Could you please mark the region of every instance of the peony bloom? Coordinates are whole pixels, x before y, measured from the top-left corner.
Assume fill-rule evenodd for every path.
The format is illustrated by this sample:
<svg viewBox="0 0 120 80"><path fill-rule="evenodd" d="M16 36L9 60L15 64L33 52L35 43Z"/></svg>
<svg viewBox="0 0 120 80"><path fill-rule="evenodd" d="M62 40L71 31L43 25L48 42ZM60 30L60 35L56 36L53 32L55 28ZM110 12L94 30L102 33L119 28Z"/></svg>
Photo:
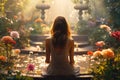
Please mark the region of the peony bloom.
<svg viewBox="0 0 120 80"><path fill-rule="evenodd" d="M16 31L11 31L10 34L11 37L14 38L20 38L19 33Z"/></svg>
<svg viewBox="0 0 120 80"><path fill-rule="evenodd" d="M28 72L29 71L33 71L35 68L36 67L32 64L28 64L27 67Z"/></svg>
<svg viewBox="0 0 120 80"><path fill-rule="evenodd" d="M92 51L88 51L87 54L91 56L93 55L93 52Z"/></svg>
<svg viewBox="0 0 120 80"><path fill-rule="evenodd" d="M114 58L114 52L110 49L104 49L103 51L102 49L102 54L104 58Z"/></svg>
<svg viewBox="0 0 120 80"><path fill-rule="evenodd" d="M6 57L4 56L0 56L0 60L2 61L6 61Z"/></svg>
<svg viewBox="0 0 120 80"><path fill-rule="evenodd" d="M14 49L14 53L17 54L19 54L21 52L20 49Z"/></svg>
<svg viewBox="0 0 120 80"><path fill-rule="evenodd" d="M108 32L111 33L111 28L109 26L105 25L100 25L101 30L102 29L104 29Z"/></svg>
<svg viewBox="0 0 120 80"><path fill-rule="evenodd" d="M43 21L43 20L39 18L38 18L33 22L38 23L44 22Z"/></svg>
<svg viewBox="0 0 120 80"><path fill-rule="evenodd" d="M101 56L102 52L100 51L96 51L93 53L93 57L97 57Z"/></svg>
<svg viewBox="0 0 120 80"><path fill-rule="evenodd" d="M103 47L105 44L105 42L103 41L99 41L94 44L99 47Z"/></svg>
<svg viewBox="0 0 120 80"><path fill-rule="evenodd" d="M11 36L3 36L1 39L1 41L5 43L6 44L16 44L16 40L15 42Z"/></svg>
<svg viewBox="0 0 120 80"><path fill-rule="evenodd" d="M115 32L111 32L111 36L120 41L120 31L113 31Z"/></svg>

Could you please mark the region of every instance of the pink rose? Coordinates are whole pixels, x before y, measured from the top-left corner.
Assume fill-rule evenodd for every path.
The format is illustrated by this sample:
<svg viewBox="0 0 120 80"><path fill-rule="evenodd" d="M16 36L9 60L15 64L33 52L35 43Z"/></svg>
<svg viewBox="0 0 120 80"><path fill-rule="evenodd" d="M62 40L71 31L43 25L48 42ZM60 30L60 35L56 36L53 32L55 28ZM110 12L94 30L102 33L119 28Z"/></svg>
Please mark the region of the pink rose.
<svg viewBox="0 0 120 80"><path fill-rule="evenodd" d="M19 33L16 31L11 31L10 34L11 37L14 38L20 38Z"/></svg>
<svg viewBox="0 0 120 80"><path fill-rule="evenodd" d="M99 41L94 44L99 47L103 47L105 45L104 41Z"/></svg>

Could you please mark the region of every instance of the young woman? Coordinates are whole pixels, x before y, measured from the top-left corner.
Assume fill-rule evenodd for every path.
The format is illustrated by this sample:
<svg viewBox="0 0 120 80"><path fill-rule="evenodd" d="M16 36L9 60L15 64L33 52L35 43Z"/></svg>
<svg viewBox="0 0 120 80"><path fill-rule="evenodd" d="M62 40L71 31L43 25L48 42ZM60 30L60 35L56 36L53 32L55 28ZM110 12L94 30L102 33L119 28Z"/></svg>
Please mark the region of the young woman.
<svg viewBox="0 0 120 80"><path fill-rule="evenodd" d="M75 74L73 64L74 66L74 41L70 35L70 29L68 23L67 23L65 18L61 16L58 16L55 20L52 27L51 32L51 37L47 38L45 44L46 42L46 58L45 62L50 64L49 65L47 68L47 74L50 75L62 75L64 76L69 75L73 75Z"/></svg>

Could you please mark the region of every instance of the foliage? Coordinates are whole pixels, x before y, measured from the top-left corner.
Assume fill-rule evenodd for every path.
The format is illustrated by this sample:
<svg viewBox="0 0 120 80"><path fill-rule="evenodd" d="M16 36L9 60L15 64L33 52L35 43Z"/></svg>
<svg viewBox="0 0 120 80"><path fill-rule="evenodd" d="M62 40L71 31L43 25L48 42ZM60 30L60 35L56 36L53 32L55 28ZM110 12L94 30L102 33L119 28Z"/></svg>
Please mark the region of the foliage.
<svg viewBox="0 0 120 80"><path fill-rule="evenodd" d="M99 31L97 30L101 30L100 31L99 37L100 36L104 37L100 39L103 40L102 42L100 40L97 36L97 38L100 43L98 44L97 42L96 46L98 46L98 50L93 53L93 56L95 56L95 58L93 57L91 57L91 61L89 62L94 61L92 62L91 71L93 72L91 72L94 76L94 80L120 80L120 71L119 73L120 67L120 46L119 46L120 44L119 39L120 41L119 37L120 35L119 33L120 31L112 31L112 30L109 26L105 25L101 25L100 28L96 28L98 29L94 31L96 32L95 35L97 35ZM103 46L107 48L110 48L108 47L112 48L113 52L114 51L115 55L114 58L106 58L106 56L110 57L114 55L110 53L112 52L113 53L112 51L105 51L103 48ZM93 35L93 41L97 41L94 37ZM104 46L103 43L104 40L105 44ZM104 57L103 55L104 52ZM102 48L101 46L102 44ZM103 29L105 30L102 30Z"/></svg>
<svg viewBox="0 0 120 80"><path fill-rule="evenodd" d="M120 69L120 53L119 55L120 51L120 48L116 49L115 48L115 52L117 52L114 58L105 59L104 57L100 57L96 58L94 63L93 64L94 67L90 68L92 69L92 73L94 76L94 80L120 80L120 71L119 73Z"/></svg>
<svg viewBox="0 0 120 80"><path fill-rule="evenodd" d="M110 23L109 24L113 26L115 27L113 28L120 29L120 0L104 0L104 4L106 5L106 9L109 11L110 17Z"/></svg>
<svg viewBox="0 0 120 80"><path fill-rule="evenodd" d="M10 71L9 70L8 74L2 74L1 72L0 77L0 79L3 80L33 80L33 78L25 76L22 76L20 72L14 71L16 72ZM15 75L12 75L13 74Z"/></svg>
<svg viewBox="0 0 120 80"><path fill-rule="evenodd" d="M93 28L93 31L90 33L89 38L89 42L90 40L91 44L95 45L93 44L98 41L103 41L107 44L105 46L106 48L111 47L118 48L120 44L120 41L110 35L115 31L111 31L111 30L112 30L108 25L107 27L103 27L106 28L107 30L106 30L104 30L99 27ZM110 31L108 31L106 31L109 30L110 28ZM118 34L117 33L117 35L118 35Z"/></svg>
<svg viewBox="0 0 120 80"><path fill-rule="evenodd" d="M89 34L91 32L92 28L89 28L87 25L87 21L83 20L82 20L78 22L76 26L75 31L77 31L78 34Z"/></svg>
<svg viewBox="0 0 120 80"><path fill-rule="evenodd" d="M12 33L11 36L3 36L0 41L0 79L5 80L34 80L31 78L23 76L18 72L14 72L13 70L14 62L14 58L16 57L12 56L13 52L13 47L16 43L16 42L13 38L12 39L13 35ZM15 54L19 54L20 52L20 50L19 49L15 49L14 52ZM17 34L16 37L18 36ZM14 37L15 39L15 36ZM6 72L8 73L5 73Z"/></svg>
<svg viewBox="0 0 120 80"><path fill-rule="evenodd" d="M3 36L0 41L0 46L1 44L0 49L1 50L2 50L0 53L0 62L1 66L0 64L0 69L4 69L2 70L10 68L13 66L13 62L11 58L12 50L14 44L16 44L16 42L11 38L13 37L7 36Z"/></svg>
<svg viewBox="0 0 120 80"><path fill-rule="evenodd" d="M118 41L118 40L114 38L109 35L107 35L105 40L104 40L106 43L107 44L106 47L112 47L116 48L120 47L120 41Z"/></svg>
<svg viewBox="0 0 120 80"><path fill-rule="evenodd" d="M42 30L41 23L34 23L32 24L34 29L35 30L31 31L31 34L42 34Z"/></svg>
<svg viewBox="0 0 120 80"><path fill-rule="evenodd" d="M3 15L5 13L5 9L4 6L7 1L8 0L1 0L0 3L0 15Z"/></svg>
<svg viewBox="0 0 120 80"><path fill-rule="evenodd" d="M89 41L90 39L91 44L93 44L98 41L104 41L108 35L106 31L103 30L98 27L97 27L93 28L93 29L89 36Z"/></svg>
<svg viewBox="0 0 120 80"><path fill-rule="evenodd" d="M77 3L81 0L72 0L72 2L76 4Z"/></svg>
<svg viewBox="0 0 120 80"><path fill-rule="evenodd" d="M8 28L12 28L12 21L6 17L0 17L0 37L5 36L3 35L8 35L8 31L7 30Z"/></svg>
<svg viewBox="0 0 120 80"><path fill-rule="evenodd" d="M27 4L28 0L7 0L7 2L5 4L5 10L8 11L12 11L13 14L17 14L17 13L22 11L26 6L25 5Z"/></svg>

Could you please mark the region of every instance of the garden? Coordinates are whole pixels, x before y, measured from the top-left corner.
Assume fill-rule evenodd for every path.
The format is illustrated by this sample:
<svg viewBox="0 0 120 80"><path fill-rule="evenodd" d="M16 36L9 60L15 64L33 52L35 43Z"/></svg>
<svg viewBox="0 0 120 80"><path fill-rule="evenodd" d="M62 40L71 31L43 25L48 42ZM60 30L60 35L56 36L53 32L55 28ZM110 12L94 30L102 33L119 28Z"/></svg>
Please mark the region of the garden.
<svg viewBox="0 0 120 80"><path fill-rule="evenodd" d="M63 8L57 8L58 6L54 4L61 3L63 4L62 1L58 2L55 0L41 0L43 1L37 0L36 2L32 0L0 0L0 79L3 80L33 80L33 78L28 76L23 76L22 73L24 72L28 73L33 72L35 68L35 64L38 65L38 63L34 62L34 64L32 64L25 65L26 67L26 71L15 71L16 67L15 64L20 63L19 58L24 59L24 58L20 56L22 52L23 49L31 47L31 43L33 43L31 40L31 36L41 35L43 36L47 34L48 35L53 21L52 19L60 13L66 17L67 17L72 29L72 34L83 35L88 35L89 45L95 46L93 50L89 50L85 53L83 54L87 55L89 66L88 70L89 74L93 75L92 80L120 80L120 1L118 0L100 0L102 1L96 0L68 0L68 1L63 7ZM66 10L66 15L62 9L65 8L69 5L71 9ZM30 59L31 55L34 53L30 50L29 54L25 57ZM37 48L37 49L42 46L45 50L44 43L41 44L43 45L38 46L34 47ZM99 9L97 9L101 4L105 6L103 8L103 6ZM35 73L40 75L40 74L39 70ZM44 58L42 55L41 62L42 60L43 62ZM40 3L41 4L45 4L45 5L41 7ZM68 16L68 13L71 13L70 16ZM44 3L49 3L49 5L48 5ZM78 5L79 2L82 5ZM54 13L51 13L53 9ZM35 58L36 54L34 57L31 58ZM78 60L77 58L76 56L76 60ZM39 64L41 64L38 60ZM21 62L21 64L23 63L25 62ZM40 5L38 6L35 5Z"/></svg>

